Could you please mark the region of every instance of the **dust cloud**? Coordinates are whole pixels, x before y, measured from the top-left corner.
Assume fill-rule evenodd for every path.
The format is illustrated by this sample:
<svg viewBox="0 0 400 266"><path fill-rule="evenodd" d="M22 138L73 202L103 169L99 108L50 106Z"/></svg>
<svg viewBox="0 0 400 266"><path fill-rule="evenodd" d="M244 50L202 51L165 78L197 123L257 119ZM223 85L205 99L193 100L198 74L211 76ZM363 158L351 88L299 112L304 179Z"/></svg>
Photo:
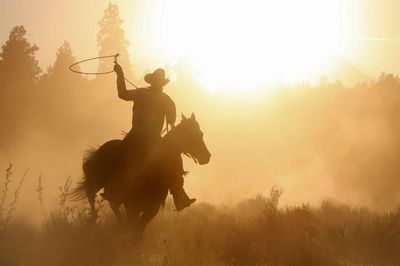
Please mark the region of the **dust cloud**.
<svg viewBox="0 0 400 266"><path fill-rule="evenodd" d="M195 165L190 159L185 159L185 168L191 172L186 178L186 187L189 193L200 200L212 203L235 203L242 199L267 192L275 184L284 189L283 204L306 202L316 203L327 197L332 197L344 202L379 209L391 208L398 204L399 198L396 188L399 184L398 171L400 121L397 117L400 82L396 76L383 74L376 82L348 88L338 83L323 82L315 86L301 85L278 89L273 94L261 95L251 102L226 97L223 93L207 93L189 79L178 79L164 89L175 101L179 110L186 114L195 113L205 134L205 140L212 154L212 162L206 166ZM98 146L110 139L119 138L130 129L130 104L118 100L113 76L106 76L103 81L84 81L85 85L72 84L67 87L54 89L36 88L35 99L25 102L26 98L17 99L4 108L10 108L4 114L2 124L6 125L2 131L1 160L4 170L11 161L16 169L15 178L28 167L30 171L23 189L21 202L29 211L38 207L34 200L39 175L42 175L47 204L51 205L57 201L58 189L69 175L75 180L80 179L82 155L87 148Z"/></svg>

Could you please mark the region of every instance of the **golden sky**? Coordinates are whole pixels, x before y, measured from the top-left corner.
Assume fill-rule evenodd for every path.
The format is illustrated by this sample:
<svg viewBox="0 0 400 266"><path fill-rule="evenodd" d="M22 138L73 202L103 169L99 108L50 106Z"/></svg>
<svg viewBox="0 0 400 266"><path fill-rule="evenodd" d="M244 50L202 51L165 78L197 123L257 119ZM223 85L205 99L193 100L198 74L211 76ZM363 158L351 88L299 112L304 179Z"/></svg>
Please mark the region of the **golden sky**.
<svg viewBox="0 0 400 266"><path fill-rule="evenodd" d="M328 55L323 51L327 50L346 59L365 75L374 77L382 71L398 73L400 69L399 42L400 34L398 10L400 10L400 2L395 0L372 1L368 0L331 0L317 1L313 0L257 1L236 1L234 5L228 1L191 1L169 0L131 1L115 1L120 7L121 16L125 21L126 34L132 45L130 52L137 73L141 74L146 69L168 64L184 52L203 69L207 69L207 73L202 73L204 84L212 85L217 82L211 74L226 69L225 75L242 75L243 79L234 81L238 83L250 80L255 70L260 69L280 78L279 67L296 78L305 79L305 73L309 67L319 68L321 62L311 62ZM44 69L54 60L56 50L64 40L70 41L78 59L97 55L96 44L97 22L101 17L109 1L104 0L70 1L58 1L44 0L34 1L22 0L17 1L2 0L0 4L0 42L4 43L12 26L22 24L27 28L29 39L40 47L38 56ZM228 68L233 64L255 64L254 60L246 60L242 57L254 58L259 55L261 50L263 54L256 62L257 67L246 73L246 68ZM279 37L285 42L273 42ZM261 45L270 46L264 51ZM215 61L210 62L205 54ZM304 61L310 61L306 67ZM315 39L309 42L310 37ZM204 33L201 29L207 29Z"/></svg>

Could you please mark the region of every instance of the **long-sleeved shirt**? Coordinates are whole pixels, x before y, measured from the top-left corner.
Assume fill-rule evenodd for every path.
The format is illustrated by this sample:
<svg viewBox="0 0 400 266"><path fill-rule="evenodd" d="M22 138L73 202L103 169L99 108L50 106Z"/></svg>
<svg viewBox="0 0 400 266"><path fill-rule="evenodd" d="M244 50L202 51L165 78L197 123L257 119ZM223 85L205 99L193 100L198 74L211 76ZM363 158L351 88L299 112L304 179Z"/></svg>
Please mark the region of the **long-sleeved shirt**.
<svg viewBox="0 0 400 266"><path fill-rule="evenodd" d="M151 87L147 88L141 88L127 91L124 76L119 74L117 77L117 86L119 99L120 98L127 101L133 101L134 103L132 110L132 130L141 135L155 136L155 135L159 136L163 128L164 120L166 120L167 124L174 124L176 119L176 108L174 103L171 98L160 89L156 89Z"/></svg>

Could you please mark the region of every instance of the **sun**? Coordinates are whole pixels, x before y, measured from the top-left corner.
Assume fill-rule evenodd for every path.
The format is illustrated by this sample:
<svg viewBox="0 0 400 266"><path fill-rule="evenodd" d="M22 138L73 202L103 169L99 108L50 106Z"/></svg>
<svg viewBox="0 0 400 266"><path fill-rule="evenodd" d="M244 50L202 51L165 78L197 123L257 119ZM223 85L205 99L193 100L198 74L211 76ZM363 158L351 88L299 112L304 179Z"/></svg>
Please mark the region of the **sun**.
<svg viewBox="0 0 400 266"><path fill-rule="evenodd" d="M328 57L339 50L342 42L343 34L343 9L341 0L164 0L160 20L160 37L163 48L170 60L185 58L191 60L198 70L197 76L206 89L211 90L235 89L246 92L259 87L267 82L281 81L290 82L306 79Z"/></svg>

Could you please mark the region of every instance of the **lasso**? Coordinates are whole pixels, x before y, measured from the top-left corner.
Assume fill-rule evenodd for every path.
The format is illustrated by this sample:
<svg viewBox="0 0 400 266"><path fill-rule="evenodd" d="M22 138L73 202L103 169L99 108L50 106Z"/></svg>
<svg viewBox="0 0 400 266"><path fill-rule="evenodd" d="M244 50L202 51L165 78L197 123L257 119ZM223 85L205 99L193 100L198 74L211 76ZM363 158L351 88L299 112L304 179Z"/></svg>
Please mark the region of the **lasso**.
<svg viewBox="0 0 400 266"><path fill-rule="evenodd" d="M114 72L114 70L103 72L86 72L80 71L73 69L74 66L88 61L101 59L108 58L114 58L114 62L116 63L117 62L117 58L119 55L120 54L116 54L114 55L105 56L95 57L91 58L76 62L71 65L70 64L69 70L75 73L90 75L100 75L109 74ZM130 81L124 77L125 81L126 81L130 84L136 88L138 88L137 86Z"/></svg>

